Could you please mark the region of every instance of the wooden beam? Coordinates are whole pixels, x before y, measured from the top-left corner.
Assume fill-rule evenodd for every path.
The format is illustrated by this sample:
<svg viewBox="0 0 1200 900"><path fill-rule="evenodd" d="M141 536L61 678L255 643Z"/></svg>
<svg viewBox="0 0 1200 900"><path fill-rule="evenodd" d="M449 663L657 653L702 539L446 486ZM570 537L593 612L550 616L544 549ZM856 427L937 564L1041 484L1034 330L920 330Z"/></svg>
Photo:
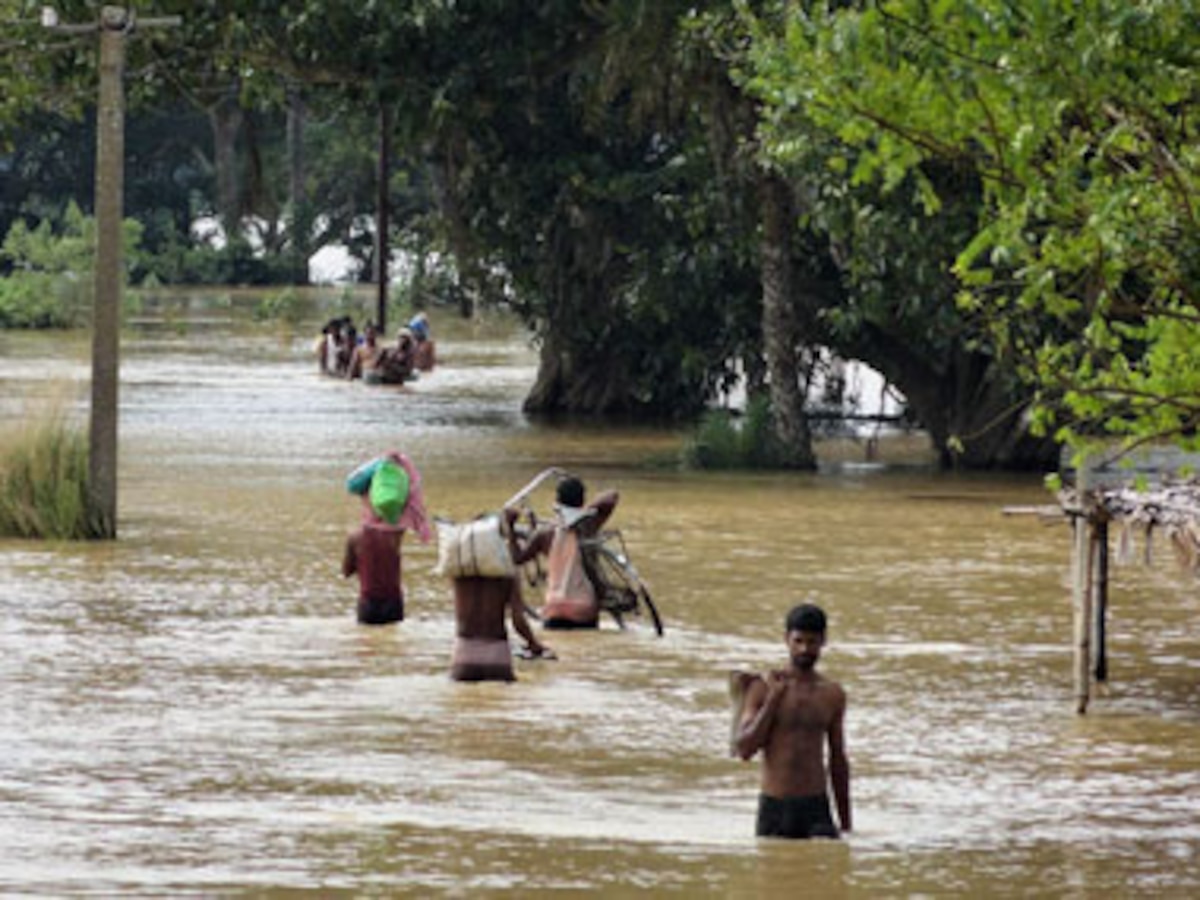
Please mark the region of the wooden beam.
<svg viewBox="0 0 1200 900"><path fill-rule="evenodd" d="M1106 683L1108 674L1106 640L1106 624L1108 601L1108 559L1109 555L1108 522L1101 520L1094 525L1096 553L1093 562L1092 591L1093 596L1095 664L1094 674L1096 683Z"/></svg>
<svg viewBox="0 0 1200 900"><path fill-rule="evenodd" d="M1076 708L1078 714L1086 713L1090 697L1091 676L1090 669L1090 650L1092 630L1092 599L1091 582L1094 533L1091 521L1085 516L1075 516L1074 521L1074 542L1072 558L1072 574L1074 625L1074 673Z"/></svg>

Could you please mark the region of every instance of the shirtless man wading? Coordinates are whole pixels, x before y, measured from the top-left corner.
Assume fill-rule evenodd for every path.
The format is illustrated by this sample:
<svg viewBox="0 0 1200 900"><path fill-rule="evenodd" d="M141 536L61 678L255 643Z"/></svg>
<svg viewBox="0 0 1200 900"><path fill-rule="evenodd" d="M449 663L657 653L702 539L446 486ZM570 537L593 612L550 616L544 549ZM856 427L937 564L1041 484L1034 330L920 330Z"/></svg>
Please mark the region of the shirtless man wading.
<svg viewBox="0 0 1200 900"><path fill-rule="evenodd" d="M765 678L754 678L747 688L742 712L734 737L734 750L744 761L763 751L762 775L756 833L761 837L807 838L840 836L831 816L828 793L831 787L842 832L851 830L850 772L845 746L843 725L847 698L841 686L815 672L825 640L826 618L820 607L805 603L791 609L786 618L786 642L792 662L788 669L771 671ZM828 770L826 766L826 745L828 749Z"/></svg>
<svg viewBox="0 0 1200 900"><path fill-rule="evenodd" d="M529 626L518 580L513 577L458 577L453 579L456 626L456 639L450 677L458 681L514 681L515 677L505 620L511 618L513 627L526 643L526 653L531 656L553 658L552 652L537 640ZM512 524L516 517L516 510L506 511L510 548L513 549Z"/></svg>

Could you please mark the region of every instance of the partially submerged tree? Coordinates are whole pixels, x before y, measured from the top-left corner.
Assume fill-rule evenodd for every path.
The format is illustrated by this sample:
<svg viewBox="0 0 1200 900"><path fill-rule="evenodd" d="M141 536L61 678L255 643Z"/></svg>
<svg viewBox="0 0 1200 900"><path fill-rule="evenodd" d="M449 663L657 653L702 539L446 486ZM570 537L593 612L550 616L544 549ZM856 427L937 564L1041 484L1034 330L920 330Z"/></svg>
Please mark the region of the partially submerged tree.
<svg viewBox="0 0 1200 900"><path fill-rule="evenodd" d="M1200 312L1194 287L1200 282L1200 235L1196 214L1200 183L1196 105L1200 98L1200 49L1192 4L1154 4L1104 0L1069 6L982 0L932 4L921 0L883 0L840 5L806 4L796 9L785 36L758 44L759 84L778 111L803 105L807 115L855 149L853 181L918 190L933 214L950 198L928 173L930 161L974 173L982 188L983 208L975 228L955 246L960 308L986 321L995 353L1011 361L1033 392L1033 424L1078 447L1102 435L1120 435L1126 446L1166 437L1192 449L1200 445ZM777 149L785 148L790 136L784 128L773 136Z"/></svg>

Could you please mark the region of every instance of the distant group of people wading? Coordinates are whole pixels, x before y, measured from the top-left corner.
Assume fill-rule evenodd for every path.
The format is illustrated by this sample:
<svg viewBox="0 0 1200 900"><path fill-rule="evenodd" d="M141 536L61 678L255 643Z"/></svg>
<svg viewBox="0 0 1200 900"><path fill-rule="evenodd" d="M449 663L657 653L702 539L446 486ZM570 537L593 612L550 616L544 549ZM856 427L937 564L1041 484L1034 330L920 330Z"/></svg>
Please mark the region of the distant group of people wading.
<svg viewBox="0 0 1200 900"><path fill-rule="evenodd" d="M314 345L319 371L323 374L349 380L359 379L368 384L401 384L414 379L415 373L432 371L436 361L436 349L427 315L422 312L417 314L404 326L398 330L393 344L381 343L379 331L373 322L368 321L360 334L351 317L345 316L329 319Z"/></svg>
<svg viewBox="0 0 1200 900"><path fill-rule="evenodd" d="M729 687L734 708L729 751L744 760L763 754L756 834L761 837L834 838L851 829L850 772L843 731L847 697L841 686L816 672L828 629L824 611L812 604L801 604L788 611L783 628L790 664L763 674L732 672ZM605 491L588 504L582 480L559 472L554 518L529 531L516 528L520 510L509 504L489 527L504 565L490 570L476 559L472 568L448 567L440 557L439 570L449 578L454 602L456 630L449 676L458 682L516 681L507 629L508 620L525 644L517 653L528 658L554 659L556 654L533 634L516 568L543 557L546 561L546 596L539 615L544 629L598 629L601 606L583 565L579 542L598 532L614 513L620 497L616 491ZM346 538L342 567L343 577L359 576L358 621L366 626L402 622L405 613L401 553L403 533L413 531L422 542L430 542L434 530L426 512L421 475L406 454L393 452L360 466L347 480L347 489L362 498L362 520ZM831 810L830 791L837 814L836 824ZM439 544L445 541L439 521Z"/></svg>

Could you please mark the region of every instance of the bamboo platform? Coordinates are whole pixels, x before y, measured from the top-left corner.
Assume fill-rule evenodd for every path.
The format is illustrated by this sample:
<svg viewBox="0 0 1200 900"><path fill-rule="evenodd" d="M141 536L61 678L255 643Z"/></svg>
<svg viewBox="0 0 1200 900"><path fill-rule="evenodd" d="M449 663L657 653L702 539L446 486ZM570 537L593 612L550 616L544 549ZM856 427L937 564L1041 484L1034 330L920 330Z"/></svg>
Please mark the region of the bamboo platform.
<svg viewBox="0 0 1200 900"><path fill-rule="evenodd" d="M1074 697L1077 714L1085 714L1091 699L1093 683L1105 683L1108 676L1106 641L1110 552L1110 529L1118 532L1118 559L1123 563L1135 559L1134 544L1141 539L1143 560L1149 562L1156 533L1172 549L1181 568L1200 578L1200 479L1165 481L1141 491L1126 483L1060 490L1057 505L1005 507L1005 515L1032 515L1047 521L1069 522L1074 532L1071 559Z"/></svg>

